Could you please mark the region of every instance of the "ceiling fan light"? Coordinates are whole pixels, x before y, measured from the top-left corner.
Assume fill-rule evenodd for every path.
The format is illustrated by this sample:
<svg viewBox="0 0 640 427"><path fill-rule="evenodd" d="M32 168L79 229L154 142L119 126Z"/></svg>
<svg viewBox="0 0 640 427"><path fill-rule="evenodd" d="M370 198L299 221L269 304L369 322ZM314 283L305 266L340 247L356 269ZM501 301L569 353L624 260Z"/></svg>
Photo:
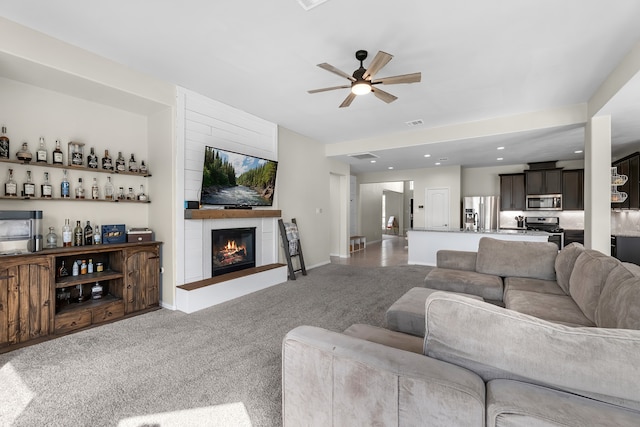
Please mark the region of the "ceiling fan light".
<svg viewBox="0 0 640 427"><path fill-rule="evenodd" d="M371 86L369 83L365 82L358 82L354 84L353 84L351 88L351 92L356 95L363 95L367 94L371 92Z"/></svg>

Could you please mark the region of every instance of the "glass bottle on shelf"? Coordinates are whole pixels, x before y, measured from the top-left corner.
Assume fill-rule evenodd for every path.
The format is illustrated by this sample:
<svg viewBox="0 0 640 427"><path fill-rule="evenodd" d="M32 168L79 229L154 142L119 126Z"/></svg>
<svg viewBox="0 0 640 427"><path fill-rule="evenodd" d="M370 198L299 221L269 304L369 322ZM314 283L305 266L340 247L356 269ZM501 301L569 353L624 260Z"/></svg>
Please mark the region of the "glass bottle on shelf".
<svg viewBox="0 0 640 427"><path fill-rule="evenodd" d="M99 189L96 178L94 176L91 190L91 198L95 200L99 199Z"/></svg>
<svg viewBox="0 0 640 427"><path fill-rule="evenodd" d="M97 155L95 155L94 149L95 148L91 147L89 155L87 157L87 164L88 168L97 169L98 167L98 159Z"/></svg>
<svg viewBox="0 0 640 427"><path fill-rule="evenodd" d="M128 194L127 192L126 199L129 200L136 200L136 197L133 191L132 187L129 187Z"/></svg>
<svg viewBox="0 0 640 427"><path fill-rule="evenodd" d="M18 196L17 195L17 184L13 177L13 169L9 169L9 172L8 179L5 183L5 196L12 197Z"/></svg>
<svg viewBox="0 0 640 427"><path fill-rule="evenodd" d="M70 198L70 184L68 180L67 174L67 170L65 168L63 171L63 178L61 182L61 197L64 198Z"/></svg>
<svg viewBox="0 0 640 427"><path fill-rule="evenodd" d="M56 248L57 246L57 242L58 238L55 232L55 228L53 227L49 227L49 232L46 237L46 247L49 248Z"/></svg>
<svg viewBox="0 0 640 427"><path fill-rule="evenodd" d="M107 182L105 185L104 193L105 195L105 199L108 200L113 200L115 191L114 187L111 181L111 177L109 175L107 178Z"/></svg>
<svg viewBox="0 0 640 427"><path fill-rule="evenodd" d="M99 282L96 282L94 286L92 288L92 292L91 297L93 300L102 299L103 289L102 284L101 286Z"/></svg>
<svg viewBox="0 0 640 427"><path fill-rule="evenodd" d="M80 266L80 274L82 275L87 274L87 265L86 260L83 259Z"/></svg>
<svg viewBox="0 0 640 427"><path fill-rule="evenodd" d="M126 198L123 187L119 187L118 196L117 195L118 200L125 200Z"/></svg>
<svg viewBox="0 0 640 427"><path fill-rule="evenodd" d="M140 164L139 171L141 174L145 174L145 176L148 172L148 169L143 159Z"/></svg>
<svg viewBox="0 0 640 427"><path fill-rule="evenodd" d="M93 243L93 229L90 224L90 221L87 221L86 225L84 229L84 245L92 245Z"/></svg>
<svg viewBox="0 0 640 427"><path fill-rule="evenodd" d="M36 152L36 161L39 163L47 163L47 152L45 144L45 139L42 137L40 137L39 142L39 146Z"/></svg>
<svg viewBox="0 0 640 427"><path fill-rule="evenodd" d="M147 195L144 192L144 185L140 185L140 191L137 195L137 200L142 201L147 201L148 199Z"/></svg>
<svg viewBox="0 0 640 427"><path fill-rule="evenodd" d="M41 197L46 198L51 198L52 196L52 186L50 183L49 178L49 174L48 172L44 172L44 182L41 186Z"/></svg>
<svg viewBox="0 0 640 427"><path fill-rule="evenodd" d="M122 152L118 152L118 156L116 160L116 171L121 172L126 171L126 163L124 158L122 154Z"/></svg>
<svg viewBox="0 0 640 427"><path fill-rule="evenodd" d="M102 159L102 169L107 170L114 170L113 162L108 150L105 150L105 153L103 158Z"/></svg>
<svg viewBox="0 0 640 427"><path fill-rule="evenodd" d="M79 220L77 220L76 225L73 232L74 240L74 246L82 246L84 241L83 236L83 229Z"/></svg>
<svg viewBox="0 0 640 427"><path fill-rule="evenodd" d="M72 276L78 276L79 274L79 266L78 261L76 261L73 263L72 270Z"/></svg>
<svg viewBox="0 0 640 427"><path fill-rule="evenodd" d="M63 153L61 149L61 143L59 139L54 142L56 142L56 146L53 152L53 156L52 163L54 164L63 165Z"/></svg>
<svg viewBox="0 0 640 427"><path fill-rule="evenodd" d="M6 130L7 130L5 126L2 126L0 138L0 158L5 159L9 159L10 157L10 140L6 134Z"/></svg>
<svg viewBox="0 0 640 427"><path fill-rule="evenodd" d="M132 153L130 158L129 161L128 167L130 172L134 172L137 173L139 169L133 153Z"/></svg>
<svg viewBox="0 0 640 427"><path fill-rule="evenodd" d="M68 247L72 246L73 239L73 235L69 220L70 219L65 219L65 223L62 229L62 233L63 247Z"/></svg>
<svg viewBox="0 0 640 427"><path fill-rule="evenodd" d="M23 142L22 145L21 149L16 153L17 159L24 162L29 162L32 160L33 156L31 152L29 151L27 142Z"/></svg>
<svg viewBox="0 0 640 427"><path fill-rule="evenodd" d="M23 183L23 196L26 197L35 197L35 185L32 181L31 175L31 171L27 170L27 175L26 182Z"/></svg>
<svg viewBox="0 0 640 427"><path fill-rule="evenodd" d="M68 271L65 265L65 261L63 260L62 260L60 268L58 270L58 277L64 277L69 275Z"/></svg>
<svg viewBox="0 0 640 427"><path fill-rule="evenodd" d="M83 164L83 153L81 149L80 148L79 144L73 144L73 150L71 154L71 164L74 166L82 166Z"/></svg>
<svg viewBox="0 0 640 427"><path fill-rule="evenodd" d="M93 260L90 258L87 264L87 274L90 274L94 272L94 267ZM90 236L91 238L93 237L91 236Z"/></svg>
<svg viewBox="0 0 640 427"><path fill-rule="evenodd" d="M102 238L101 239L100 227L97 225L95 225L94 230L93 239L93 243L94 245L98 245L101 244Z"/></svg>
<svg viewBox="0 0 640 427"><path fill-rule="evenodd" d="M85 191L83 185L83 181L81 177L79 179L78 177L78 182L77 186L75 190L75 195L77 199L84 199L85 197Z"/></svg>

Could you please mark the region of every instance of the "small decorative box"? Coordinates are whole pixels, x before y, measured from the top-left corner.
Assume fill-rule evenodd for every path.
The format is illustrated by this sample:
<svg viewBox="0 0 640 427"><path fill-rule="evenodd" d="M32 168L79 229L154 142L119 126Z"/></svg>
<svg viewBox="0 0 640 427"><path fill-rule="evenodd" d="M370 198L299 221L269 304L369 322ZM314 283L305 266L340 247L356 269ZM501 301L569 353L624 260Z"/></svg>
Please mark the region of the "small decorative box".
<svg viewBox="0 0 640 427"><path fill-rule="evenodd" d="M126 242L125 224L118 224L116 225L102 225L102 240L103 244L124 243Z"/></svg>
<svg viewBox="0 0 640 427"><path fill-rule="evenodd" d="M134 242L149 242L153 240L153 231L147 228L132 228L127 231L127 242L131 243Z"/></svg>

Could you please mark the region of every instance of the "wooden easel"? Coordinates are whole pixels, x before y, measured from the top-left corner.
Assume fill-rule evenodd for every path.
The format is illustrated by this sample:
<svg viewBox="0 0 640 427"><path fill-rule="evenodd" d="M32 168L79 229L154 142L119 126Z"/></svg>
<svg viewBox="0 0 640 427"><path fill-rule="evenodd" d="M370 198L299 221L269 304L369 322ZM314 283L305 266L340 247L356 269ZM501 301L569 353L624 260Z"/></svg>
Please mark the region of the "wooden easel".
<svg viewBox="0 0 640 427"><path fill-rule="evenodd" d="M300 272L306 276L306 272L299 233L295 218L292 218L292 223L285 225L282 219L278 220L281 235L288 266L288 278L291 280L296 280L295 272ZM293 262L293 257L298 257L300 268L298 269L294 269Z"/></svg>

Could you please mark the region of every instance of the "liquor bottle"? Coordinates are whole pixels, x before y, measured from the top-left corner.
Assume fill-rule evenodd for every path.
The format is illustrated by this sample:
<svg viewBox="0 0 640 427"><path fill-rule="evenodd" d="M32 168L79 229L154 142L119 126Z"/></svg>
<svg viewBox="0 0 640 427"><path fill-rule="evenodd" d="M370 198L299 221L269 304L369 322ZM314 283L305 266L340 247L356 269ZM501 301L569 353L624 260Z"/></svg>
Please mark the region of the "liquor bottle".
<svg viewBox="0 0 640 427"><path fill-rule="evenodd" d="M53 227L49 227L49 232L46 237L46 247L49 248L56 248L57 244L58 238L55 232L55 228Z"/></svg>
<svg viewBox="0 0 640 427"><path fill-rule="evenodd" d="M82 166L83 164L83 154L78 144L73 144L73 150L71 156L71 164L74 166Z"/></svg>
<svg viewBox="0 0 640 427"><path fill-rule="evenodd" d="M12 197L17 196L17 184L13 177L13 169L9 169L9 174L8 179L5 183L5 196L10 196Z"/></svg>
<svg viewBox="0 0 640 427"><path fill-rule="evenodd" d="M109 175L107 178L107 182L105 185L104 193L105 195L105 199L108 200L113 200L115 191L114 187L111 181L111 177Z"/></svg>
<svg viewBox="0 0 640 427"><path fill-rule="evenodd" d="M96 178L94 176L91 190L91 198L95 200L99 199L99 189Z"/></svg>
<svg viewBox="0 0 640 427"><path fill-rule="evenodd" d="M100 228L97 224L94 228L93 240L93 244L96 245L102 244L101 243L101 239L102 241L100 230Z"/></svg>
<svg viewBox="0 0 640 427"><path fill-rule="evenodd" d="M80 274L82 275L87 274L88 266L87 268L86 260L83 259L80 266Z"/></svg>
<svg viewBox="0 0 640 427"><path fill-rule="evenodd" d="M132 187L129 187L128 194L127 192L126 199L129 200L136 200L136 197L133 191Z"/></svg>
<svg viewBox="0 0 640 427"><path fill-rule="evenodd" d="M61 144L59 139L57 140L56 141L56 146L53 152L53 156L52 163L62 165L63 163L63 153L61 149Z"/></svg>
<svg viewBox="0 0 640 427"><path fill-rule="evenodd" d="M87 273L90 274L94 272L94 265L92 259L89 259L89 262L87 264ZM91 238L93 237L91 236L90 236Z"/></svg>
<svg viewBox="0 0 640 427"><path fill-rule="evenodd" d="M144 186L142 185L140 185L140 191L137 195L137 200L142 201L147 201L148 199L147 195L144 192Z"/></svg>
<svg viewBox="0 0 640 427"><path fill-rule="evenodd" d="M90 224L90 221L87 221L87 223L84 229L84 245L92 245L93 243L93 229Z"/></svg>
<svg viewBox="0 0 640 427"><path fill-rule="evenodd" d="M27 179L25 183L23 183L23 196L26 197L35 197L35 185L32 181L31 175L31 171L27 171Z"/></svg>
<svg viewBox="0 0 640 427"><path fill-rule="evenodd" d="M95 155L93 146L92 148L91 146L90 153L87 157L87 165L89 168L96 169L98 168L98 159L97 155Z"/></svg>
<svg viewBox="0 0 640 427"><path fill-rule="evenodd" d="M116 171L121 172L126 171L126 163L124 158L122 154L122 152L118 152L118 156L116 160Z"/></svg>
<svg viewBox="0 0 640 427"><path fill-rule="evenodd" d="M45 180L43 184L41 184L41 197L46 198L51 198L52 196L52 186L49 181L49 174L48 172L44 172L44 178Z"/></svg>
<svg viewBox="0 0 640 427"><path fill-rule="evenodd" d="M83 185L83 181L81 177L79 179L78 177L78 182L77 186L75 190L75 195L77 199L84 199L85 197L85 191Z"/></svg>
<svg viewBox="0 0 640 427"><path fill-rule="evenodd" d="M82 246L83 244L83 230L80 223L79 219L76 223L76 227L74 229L73 234L74 238L74 242L73 246Z"/></svg>
<svg viewBox="0 0 640 427"><path fill-rule="evenodd" d="M65 219L65 223L62 229L63 248L64 247L68 247L72 246L73 236L73 235L69 221L69 219Z"/></svg>
<svg viewBox="0 0 640 427"><path fill-rule="evenodd" d="M45 144L45 141L43 137L40 137L38 150L36 152L36 161L39 163L47 163L47 152Z"/></svg>
<svg viewBox="0 0 640 427"><path fill-rule="evenodd" d="M65 265L65 261L63 260L62 260L60 268L58 270L58 277L64 277L69 275L68 271Z"/></svg>
<svg viewBox="0 0 640 427"><path fill-rule="evenodd" d="M78 261L76 261L73 263L72 272L72 276L78 276L79 274L79 266Z"/></svg>
<svg viewBox="0 0 640 427"><path fill-rule="evenodd" d="M70 185L67 176L67 171L65 168L63 171L63 178L61 182L61 197L64 198L70 198Z"/></svg>
<svg viewBox="0 0 640 427"><path fill-rule="evenodd" d="M117 199L120 200L125 200L126 198L123 187L119 187L119 189Z"/></svg>
<svg viewBox="0 0 640 427"><path fill-rule="evenodd" d="M0 138L0 158L5 159L9 159L10 157L10 140L6 135L6 127L2 126Z"/></svg>
<svg viewBox="0 0 640 427"><path fill-rule="evenodd" d="M102 169L109 170L114 170L113 162L108 150L105 150L105 153L103 158L102 159Z"/></svg>
<svg viewBox="0 0 640 427"><path fill-rule="evenodd" d="M92 290L91 297L93 300L102 299L103 289L102 284L101 286L99 282L96 282L94 287L93 285Z"/></svg>
<svg viewBox="0 0 640 427"><path fill-rule="evenodd" d="M21 148L16 154L18 160L22 161L27 163L31 161L33 157L32 153L29 151L27 142L23 142Z"/></svg>
<svg viewBox="0 0 640 427"><path fill-rule="evenodd" d="M144 161L145 160L142 160L139 168L139 172L146 175L148 173L148 169Z"/></svg>
<svg viewBox="0 0 640 427"><path fill-rule="evenodd" d="M134 172L137 173L139 169L133 153L132 153L130 158L129 161L128 167L130 172Z"/></svg>

